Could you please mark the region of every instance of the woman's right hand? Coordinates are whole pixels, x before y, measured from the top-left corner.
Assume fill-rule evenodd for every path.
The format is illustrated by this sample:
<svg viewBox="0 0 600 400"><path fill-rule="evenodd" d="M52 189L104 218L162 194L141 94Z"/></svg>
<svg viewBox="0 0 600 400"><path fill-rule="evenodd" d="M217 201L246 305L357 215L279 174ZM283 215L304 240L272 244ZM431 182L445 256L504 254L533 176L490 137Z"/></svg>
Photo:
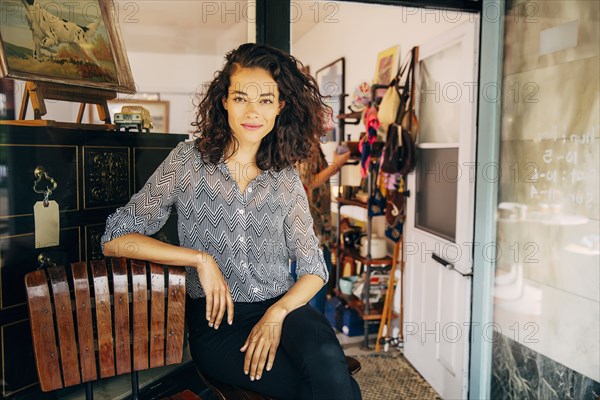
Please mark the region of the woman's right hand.
<svg viewBox="0 0 600 400"><path fill-rule="evenodd" d="M351 154L349 150L344 153L340 154L338 154L336 150L333 155L333 163L336 165L337 169L341 168L348 160L349 159Z"/></svg>
<svg viewBox="0 0 600 400"><path fill-rule="evenodd" d="M206 296L206 318L210 327L219 328L226 310L227 312L227 320L230 326L233 322L234 312L234 306L232 297L227 283L221 271L211 255L201 252L201 259L196 268L200 282Z"/></svg>

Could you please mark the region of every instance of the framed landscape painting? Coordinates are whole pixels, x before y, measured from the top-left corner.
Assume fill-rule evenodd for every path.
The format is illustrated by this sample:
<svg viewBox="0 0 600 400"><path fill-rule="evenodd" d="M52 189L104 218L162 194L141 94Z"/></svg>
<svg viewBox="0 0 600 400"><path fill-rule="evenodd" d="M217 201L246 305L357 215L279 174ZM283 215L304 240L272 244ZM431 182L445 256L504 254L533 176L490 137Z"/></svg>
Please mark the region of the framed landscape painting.
<svg viewBox="0 0 600 400"><path fill-rule="evenodd" d="M0 0L2 11L2 23L0 27L0 68L2 76L22 80L48 82L109 90L124 93L135 93L135 86L116 18L113 0L60 1L52 0Z"/></svg>

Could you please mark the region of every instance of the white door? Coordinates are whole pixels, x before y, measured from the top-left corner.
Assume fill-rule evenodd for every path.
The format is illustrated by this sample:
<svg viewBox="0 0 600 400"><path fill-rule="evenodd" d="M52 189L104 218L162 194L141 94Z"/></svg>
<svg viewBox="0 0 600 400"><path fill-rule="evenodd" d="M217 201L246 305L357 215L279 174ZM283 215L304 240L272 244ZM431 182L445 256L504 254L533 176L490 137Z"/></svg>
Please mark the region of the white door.
<svg viewBox="0 0 600 400"><path fill-rule="evenodd" d="M477 85L478 20L457 26L434 40L420 45L417 73L417 111L420 127L417 149L417 168L407 179L411 195L408 200L407 221L405 228L404 331L404 355L444 399L465 399L468 393L468 372L469 334L474 213Z"/></svg>

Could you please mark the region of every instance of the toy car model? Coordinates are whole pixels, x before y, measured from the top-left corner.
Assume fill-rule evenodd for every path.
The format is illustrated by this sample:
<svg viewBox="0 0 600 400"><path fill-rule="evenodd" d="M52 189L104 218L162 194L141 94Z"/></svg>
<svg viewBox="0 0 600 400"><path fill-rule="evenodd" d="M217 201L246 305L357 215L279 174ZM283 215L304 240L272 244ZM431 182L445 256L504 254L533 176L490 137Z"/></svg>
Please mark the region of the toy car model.
<svg viewBox="0 0 600 400"><path fill-rule="evenodd" d="M128 132L131 128L137 129L139 133L144 130L149 133L153 126L149 111L145 108L141 106L123 106L120 113L114 113L114 122L120 129L124 129Z"/></svg>

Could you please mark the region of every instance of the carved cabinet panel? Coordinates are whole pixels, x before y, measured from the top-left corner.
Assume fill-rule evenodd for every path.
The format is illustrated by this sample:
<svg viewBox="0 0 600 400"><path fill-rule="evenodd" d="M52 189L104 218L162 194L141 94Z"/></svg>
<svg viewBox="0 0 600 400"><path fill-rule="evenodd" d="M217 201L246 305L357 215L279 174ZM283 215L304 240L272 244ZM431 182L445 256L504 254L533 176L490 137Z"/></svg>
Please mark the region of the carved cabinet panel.
<svg viewBox="0 0 600 400"><path fill-rule="evenodd" d="M87 147L83 149L85 185L85 207L87 208L112 206L126 202L131 197L129 185L130 178L129 171L130 163L129 148Z"/></svg>

